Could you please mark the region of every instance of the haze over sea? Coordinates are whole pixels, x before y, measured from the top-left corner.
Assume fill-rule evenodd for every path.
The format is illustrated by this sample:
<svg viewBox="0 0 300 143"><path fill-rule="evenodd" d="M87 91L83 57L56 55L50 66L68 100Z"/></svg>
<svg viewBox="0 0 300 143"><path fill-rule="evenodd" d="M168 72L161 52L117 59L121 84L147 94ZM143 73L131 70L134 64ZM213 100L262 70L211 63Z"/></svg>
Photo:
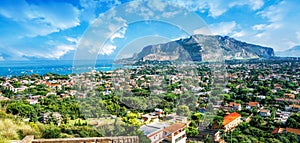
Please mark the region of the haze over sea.
<svg viewBox="0 0 300 143"><path fill-rule="evenodd" d="M73 60L31 60L29 61L0 61L0 76L5 76L7 77L25 75L36 74L43 75L47 73L64 74L69 74L73 73ZM95 66L96 67L89 67L89 70L96 69L94 70L101 71L108 71L112 70L114 66L113 64L113 60L97 60Z"/></svg>

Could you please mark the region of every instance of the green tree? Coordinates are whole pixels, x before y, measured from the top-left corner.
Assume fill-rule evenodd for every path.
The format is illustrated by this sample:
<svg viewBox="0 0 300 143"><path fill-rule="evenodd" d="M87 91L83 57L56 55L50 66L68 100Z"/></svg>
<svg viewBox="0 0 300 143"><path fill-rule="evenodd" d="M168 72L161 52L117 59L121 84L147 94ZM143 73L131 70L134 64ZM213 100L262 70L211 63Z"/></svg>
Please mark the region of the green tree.
<svg viewBox="0 0 300 143"><path fill-rule="evenodd" d="M190 111L188 106L184 105L179 105L177 108L176 113L177 115L184 116L189 116L190 115Z"/></svg>

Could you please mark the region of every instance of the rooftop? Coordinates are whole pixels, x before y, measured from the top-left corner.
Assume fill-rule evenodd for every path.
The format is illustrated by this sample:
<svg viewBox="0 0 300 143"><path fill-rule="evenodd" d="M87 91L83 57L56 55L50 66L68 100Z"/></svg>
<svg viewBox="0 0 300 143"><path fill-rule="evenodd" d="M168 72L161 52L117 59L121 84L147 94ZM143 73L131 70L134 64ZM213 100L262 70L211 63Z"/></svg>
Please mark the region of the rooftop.
<svg viewBox="0 0 300 143"><path fill-rule="evenodd" d="M238 118L242 116L236 112L234 112L230 114L225 116L224 119L223 124L224 126L228 124Z"/></svg>
<svg viewBox="0 0 300 143"><path fill-rule="evenodd" d="M248 105L252 107L256 106L260 103L258 102L249 102Z"/></svg>
<svg viewBox="0 0 300 143"><path fill-rule="evenodd" d="M158 131L159 130L167 127L171 125L168 124L163 122L155 122L153 123L141 126L140 129L141 130L145 133L143 134L147 136L153 133Z"/></svg>
<svg viewBox="0 0 300 143"><path fill-rule="evenodd" d="M181 129L186 127L186 124L182 123L175 123L169 126L164 129L166 132L171 133L175 132Z"/></svg>

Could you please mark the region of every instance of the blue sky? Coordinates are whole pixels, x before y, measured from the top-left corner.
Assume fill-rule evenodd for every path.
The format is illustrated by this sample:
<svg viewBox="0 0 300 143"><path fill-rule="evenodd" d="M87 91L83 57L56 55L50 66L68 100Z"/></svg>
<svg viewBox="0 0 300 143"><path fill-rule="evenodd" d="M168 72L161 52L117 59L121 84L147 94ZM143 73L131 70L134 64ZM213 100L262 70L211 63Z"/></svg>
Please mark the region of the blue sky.
<svg viewBox="0 0 300 143"><path fill-rule="evenodd" d="M42 0L38 1L30 0L0 0L0 61L11 60L52 59L73 59L74 55L78 46L86 41L82 38L87 36L88 31L92 31L91 25L95 25L101 14L107 14L107 11L114 7L121 7L127 4L133 7L133 10L140 9L139 13L148 18L152 16L172 14L164 10L166 1L161 2L156 0L150 0L146 2L148 9L144 9L144 5L130 5L131 1L111 0L72 0L68 1L58 0ZM278 52L300 44L300 15L299 11L300 1L296 0L201 0L197 1L191 0L172 0L174 7L187 9L191 12L196 13L203 21L206 26L210 30L209 34L223 35L227 35L242 41L274 48ZM110 29L114 29L113 33L108 41L100 51L94 51L99 55L98 58L112 58L123 50L122 48L135 45L131 43L140 43L132 39L137 39L155 43L164 42L189 35L182 31L176 30L172 26L157 22L124 23L124 20L111 17L111 23L123 21L120 26L124 28L120 29L115 29L115 25L105 25ZM135 48L124 50L130 53L139 51ZM156 13L151 11L151 7L161 11L161 13ZM189 21L183 21L187 24L193 23L193 20ZM153 41L149 40L149 34L153 37ZM201 30L197 33L208 34Z"/></svg>

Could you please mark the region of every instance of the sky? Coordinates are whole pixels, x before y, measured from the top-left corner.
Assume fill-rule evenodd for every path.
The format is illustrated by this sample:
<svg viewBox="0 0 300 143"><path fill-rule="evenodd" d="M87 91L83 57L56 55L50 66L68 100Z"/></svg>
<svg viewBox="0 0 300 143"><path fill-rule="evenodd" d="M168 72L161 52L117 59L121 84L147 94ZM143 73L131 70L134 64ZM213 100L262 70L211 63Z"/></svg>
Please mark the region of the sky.
<svg viewBox="0 0 300 143"><path fill-rule="evenodd" d="M34 0L0 0L0 61L17 60L51 59L56 60L73 60L76 54L82 57L87 57L90 55L79 55L83 52L77 48L86 47L98 47L94 49L83 49L98 56L96 58L114 58L119 55L125 56L129 53L136 53L147 44L153 44L165 42L180 38L186 37L192 34L209 34L227 36L246 42L256 44L263 46L271 47L276 51L282 51L300 44L300 14L299 12L300 0L194 0L174 0L168 1L150 0L146 1L99 0L42 0L38 1ZM195 14L188 17L180 17L177 12L184 9L191 13ZM196 27L197 24L202 26L191 33L189 27ZM141 15L144 20L138 21L133 14ZM177 18L177 21L169 17ZM203 33L203 28L207 29ZM198 18L194 18L196 14ZM97 34L93 34L96 30Z"/></svg>

